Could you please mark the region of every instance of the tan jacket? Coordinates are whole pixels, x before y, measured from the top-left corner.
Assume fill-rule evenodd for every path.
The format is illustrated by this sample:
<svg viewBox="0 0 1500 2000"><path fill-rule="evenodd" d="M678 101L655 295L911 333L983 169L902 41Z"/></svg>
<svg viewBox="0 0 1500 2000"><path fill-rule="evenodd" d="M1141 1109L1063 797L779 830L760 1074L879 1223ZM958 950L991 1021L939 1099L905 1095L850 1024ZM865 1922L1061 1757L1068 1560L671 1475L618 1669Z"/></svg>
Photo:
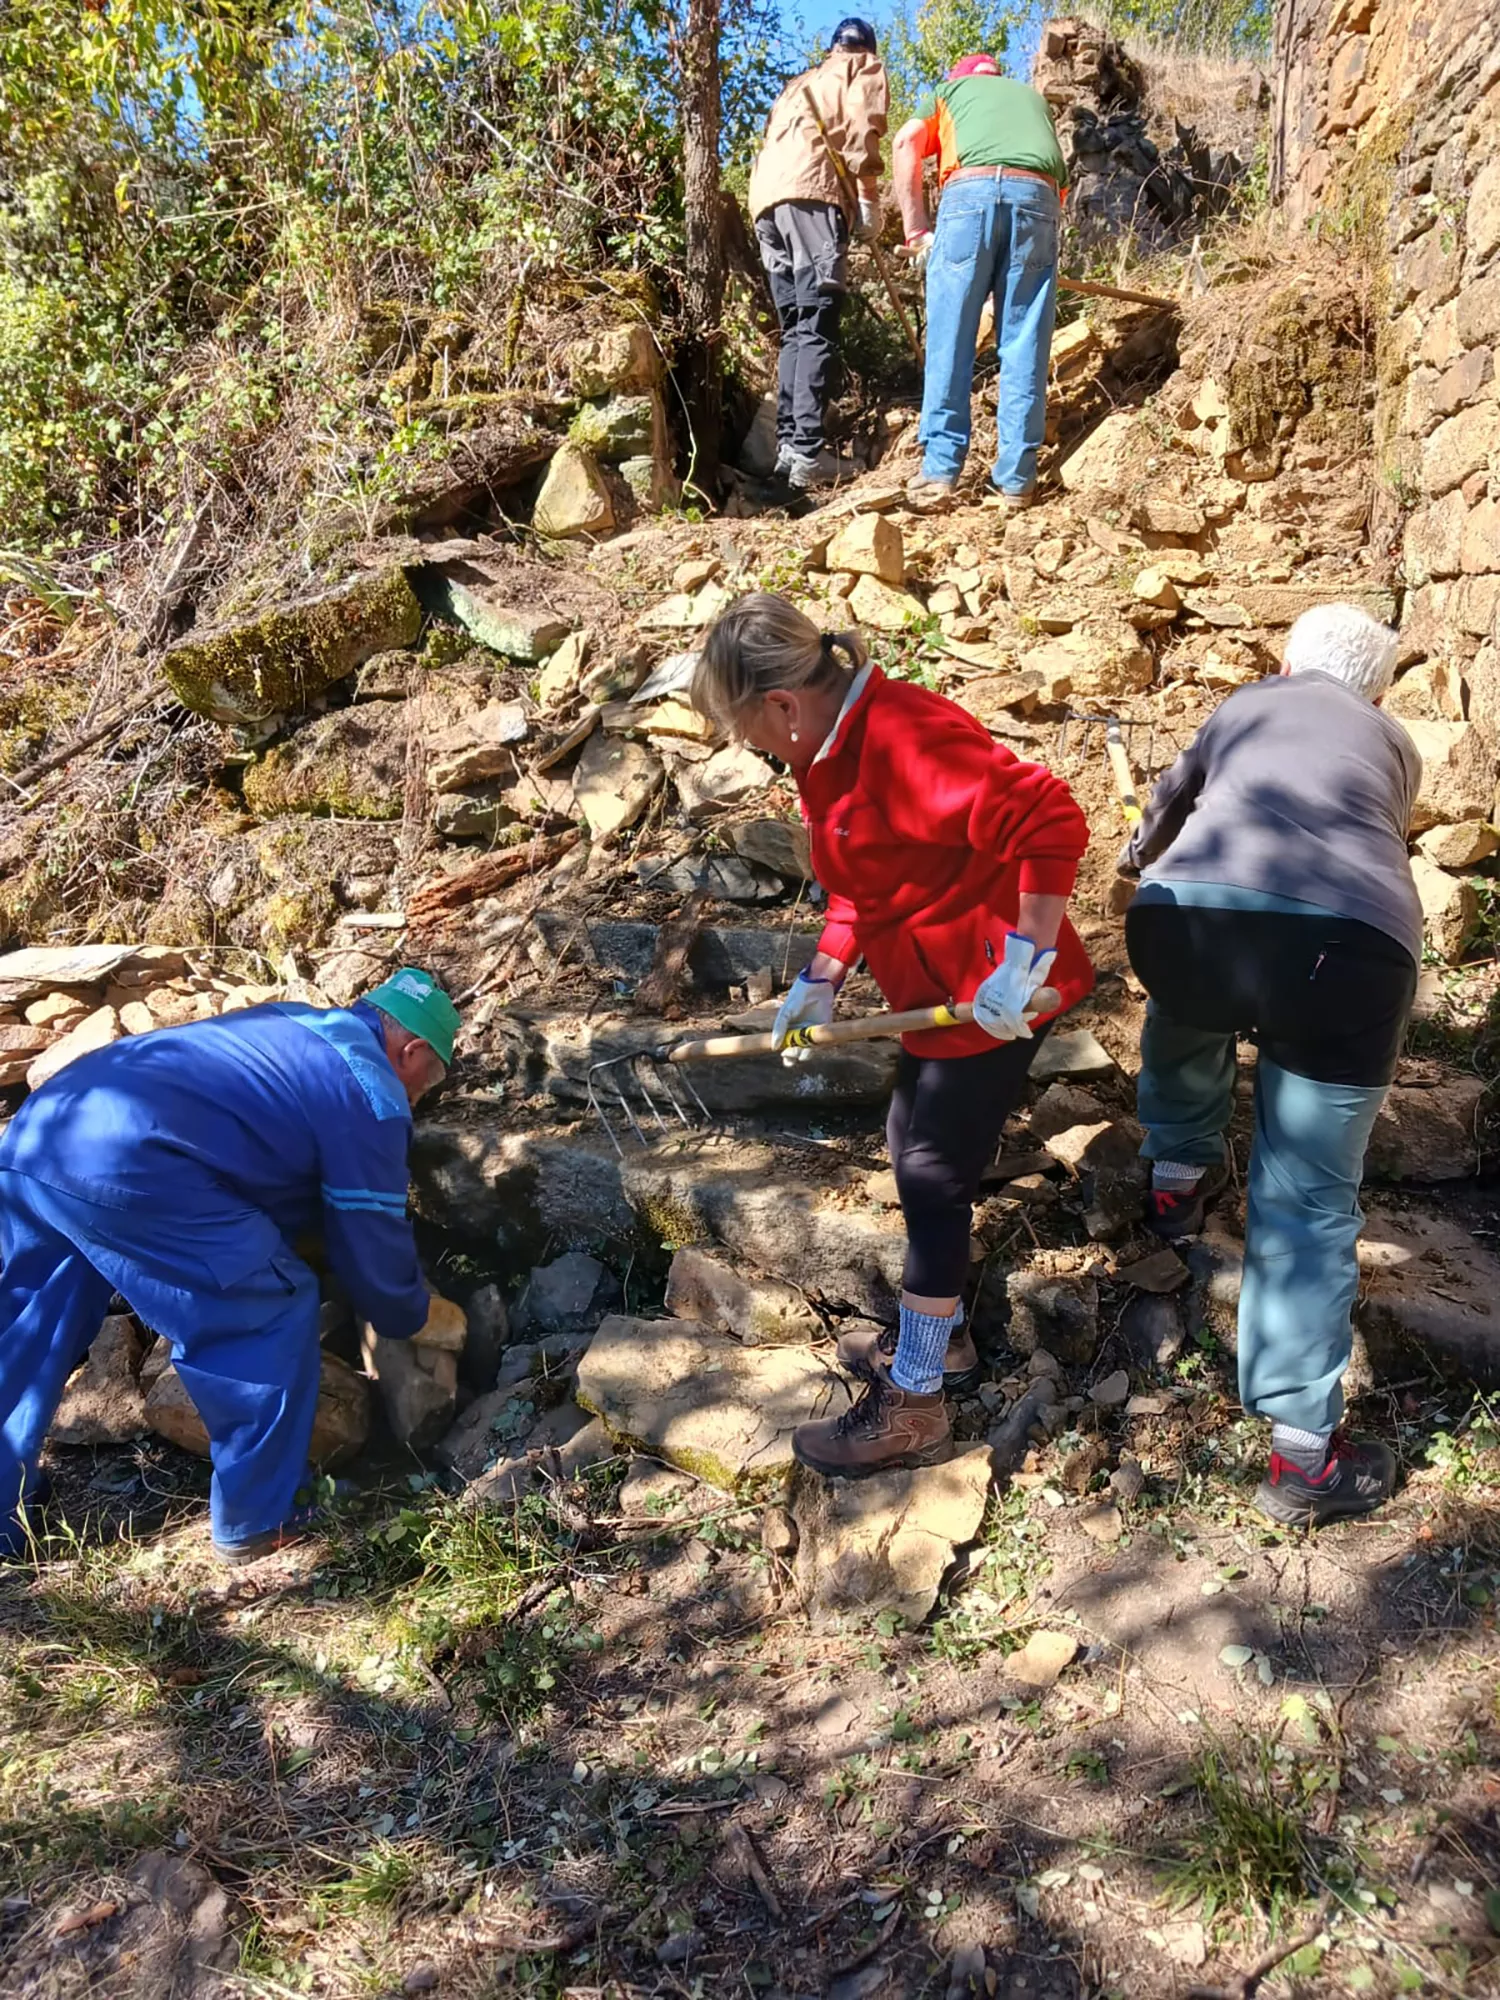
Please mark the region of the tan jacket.
<svg viewBox="0 0 1500 2000"><path fill-rule="evenodd" d="M871 196L880 166L880 145L888 123L888 88L885 70L877 57L865 51L835 50L816 68L793 80L775 101L750 179L749 202L752 219L786 201L818 201L840 206L852 227L855 220L804 95L804 86L810 87L832 143L855 178Z"/></svg>

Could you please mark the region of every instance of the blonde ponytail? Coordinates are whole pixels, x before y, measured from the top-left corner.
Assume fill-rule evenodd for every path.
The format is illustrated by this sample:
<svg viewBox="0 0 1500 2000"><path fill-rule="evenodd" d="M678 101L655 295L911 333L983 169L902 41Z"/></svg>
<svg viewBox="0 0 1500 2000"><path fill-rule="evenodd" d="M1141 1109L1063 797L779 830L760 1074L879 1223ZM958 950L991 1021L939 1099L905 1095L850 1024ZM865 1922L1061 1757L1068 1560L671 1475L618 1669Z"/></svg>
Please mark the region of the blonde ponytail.
<svg viewBox="0 0 1500 2000"><path fill-rule="evenodd" d="M694 708L729 734L734 732L743 716L771 693L833 687L865 664L869 651L857 629L825 634L785 598L761 591L741 597L721 614L706 636L689 694Z"/></svg>

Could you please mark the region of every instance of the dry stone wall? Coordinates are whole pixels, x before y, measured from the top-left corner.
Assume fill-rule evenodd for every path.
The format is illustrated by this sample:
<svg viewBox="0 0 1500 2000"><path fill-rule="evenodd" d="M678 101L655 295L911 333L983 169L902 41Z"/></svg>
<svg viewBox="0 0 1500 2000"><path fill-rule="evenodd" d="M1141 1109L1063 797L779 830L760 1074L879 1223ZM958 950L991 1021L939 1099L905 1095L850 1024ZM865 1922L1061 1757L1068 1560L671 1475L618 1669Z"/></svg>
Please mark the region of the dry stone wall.
<svg viewBox="0 0 1500 2000"><path fill-rule="evenodd" d="M1405 664L1433 663L1433 685L1457 689L1462 713L1500 746L1500 381L1500 20L1487 0L1280 0L1276 35L1273 181L1293 222L1367 240L1376 275L1379 316L1375 541L1398 559L1405 590L1402 626Z"/></svg>

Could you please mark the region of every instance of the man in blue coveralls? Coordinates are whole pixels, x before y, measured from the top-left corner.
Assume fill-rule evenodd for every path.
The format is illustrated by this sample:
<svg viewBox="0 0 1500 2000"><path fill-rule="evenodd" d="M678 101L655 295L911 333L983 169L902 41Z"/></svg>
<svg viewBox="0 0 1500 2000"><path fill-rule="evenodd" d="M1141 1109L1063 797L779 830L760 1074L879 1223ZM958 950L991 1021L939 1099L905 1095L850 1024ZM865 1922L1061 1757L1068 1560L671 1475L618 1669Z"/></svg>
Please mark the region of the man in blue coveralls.
<svg viewBox="0 0 1500 2000"><path fill-rule="evenodd" d="M231 1564L256 1560L296 1534L320 1376L318 1282L290 1245L300 1231L321 1229L330 1265L360 1314L388 1339L419 1335L431 1306L406 1213L411 1106L446 1074L459 1018L451 1001L427 973L406 967L346 1010L279 1002L120 1041L73 1061L24 1102L0 1145L0 1557L25 1546L27 1506L37 1498L37 1459L68 1376L84 1357L117 1291L143 1323L171 1341L176 1368L208 1431L214 1468L210 1518L215 1552Z"/></svg>

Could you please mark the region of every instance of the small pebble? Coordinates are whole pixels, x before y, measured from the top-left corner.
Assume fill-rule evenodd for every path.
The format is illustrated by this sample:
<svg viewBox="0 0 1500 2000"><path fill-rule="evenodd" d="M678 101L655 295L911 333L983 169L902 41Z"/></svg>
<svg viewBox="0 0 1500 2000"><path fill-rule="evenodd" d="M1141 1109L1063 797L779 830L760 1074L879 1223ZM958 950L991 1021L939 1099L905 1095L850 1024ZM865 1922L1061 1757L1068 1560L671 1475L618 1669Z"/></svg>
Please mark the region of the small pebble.
<svg viewBox="0 0 1500 2000"><path fill-rule="evenodd" d="M1125 1370L1121 1369L1112 1373L1094 1387L1091 1393L1093 1402L1100 1407L1112 1407L1123 1405L1128 1399L1130 1392L1129 1376Z"/></svg>
<svg viewBox="0 0 1500 2000"><path fill-rule="evenodd" d="M1079 1524L1090 1537L1101 1543L1111 1543L1119 1540L1124 1532L1123 1519L1118 1508L1108 1503L1086 1508L1079 1513Z"/></svg>
<svg viewBox="0 0 1500 2000"><path fill-rule="evenodd" d="M404 1977L402 1983L402 1993L413 1995L431 1992L439 1986L441 1974L437 1965L429 1961L424 1961L412 1968Z"/></svg>
<svg viewBox="0 0 1500 2000"><path fill-rule="evenodd" d="M1110 1477L1109 1486L1120 1501L1127 1506L1133 1504L1139 1497L1145 1485L1145 1475L1138 1461L1128 1456L1122 1456L1118 1466Z"/></svg>
<svg viewBox="0 0 1500 2000"><path fill-rule="evenodd" d="M796 1551L799 1539L797 1523L789 1510L781 1506L770 1506L765 1509L761 1518L761 1546L769 1553L788 1557Z"/></svg>

